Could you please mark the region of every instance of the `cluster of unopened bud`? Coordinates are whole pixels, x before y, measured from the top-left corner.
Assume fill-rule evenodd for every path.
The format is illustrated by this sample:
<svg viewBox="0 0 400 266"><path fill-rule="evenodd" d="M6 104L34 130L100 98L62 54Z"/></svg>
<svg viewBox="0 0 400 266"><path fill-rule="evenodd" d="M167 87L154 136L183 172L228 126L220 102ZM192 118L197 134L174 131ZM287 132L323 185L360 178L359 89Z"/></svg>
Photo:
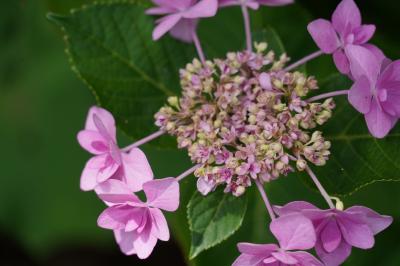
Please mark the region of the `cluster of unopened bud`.
<svg viewBox="0 0 400 266"><path fill-rule="evenodd" d="M216 59L202 64L196 59L180 71L182 97L170 97L167 104L155 115L156 125L177 138L179 148L186 148L193 162L202 165L195 173L201 182L205 194L221 184L226 184L226 191L238 196L244 193L246 188L252 184L252 180L258 179L263 182L268 182L297 169L303 171L309 162L316 165L324 165L329 155L330 143L324 139L321 132L312 130L323 124L331 117L334 104L332 98L320 103L309 103L303 99L309 92L318 88L316 80L299 72L285 72L283 68L288 59L284 54L276 61L274 51L266 52L267 43L256 44L256 52L245 51L227 54L227 59ZM297 162L292 162L291 158L296 158Z"/></svg>

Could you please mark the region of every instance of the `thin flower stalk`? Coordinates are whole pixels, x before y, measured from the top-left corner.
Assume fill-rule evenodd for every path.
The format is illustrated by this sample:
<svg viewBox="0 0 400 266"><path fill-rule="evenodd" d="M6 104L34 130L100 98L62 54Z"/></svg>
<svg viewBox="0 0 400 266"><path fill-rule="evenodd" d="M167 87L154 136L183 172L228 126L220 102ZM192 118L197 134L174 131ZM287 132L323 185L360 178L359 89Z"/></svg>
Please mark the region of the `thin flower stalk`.
<svg viewBox="0 0 400 266"><path fill-rule="evenodd" d="M283 70L288 71L290 71L299 67L305 64L314 59L319 57L324 54L321 50L319 50L307 56L306 56L298 61L290 65Z"/></svg>
<svg viewBox="0 0 400 266"><path fill-rule="evenodd" d="M312 97L307 100L306 101L310 103L313 102L318 101L329 98L336 97L334 96L348 95L349 91L350 90L340 90L332 92L331 92L318 95L314 97Z"/></svg>
<svg viewBox="0 0 400 266"><path fill-rule="evenodd" d="M248 9L245 3L244 2L241 6L241 8L243 16L245 29L246 37L246 42L247 50L251 52L252 50L252 36L251 31L250 18L249 14Z"/></svg>
<svg viewBox="0 0 400 266"><path fill-rule="evenodd" d="M122 149L122 151L127 152L134 148L136 148L149 142L153 140L158 138L166 133L165 131L161 130L158 131L153 133L138 141Z"/></svg>
<svg viewBox="0 0 400 266"><path fill-rule="evenodd" d="M320 182L315 174L311 169L311 168L307 166L305 170L309 175L317 187L321 194L324 198L331 209L335 209L335 205L332 200L331 198Z"/></svg>
<svg viewBox="0 0 400 266"><path fill-rule="evenodd" d="M276 217L274 212L267 195L262 184L258 181L255 182L255 183L257 187L264 202L268 212L271 219L272 220L274 220Z"/></svg>

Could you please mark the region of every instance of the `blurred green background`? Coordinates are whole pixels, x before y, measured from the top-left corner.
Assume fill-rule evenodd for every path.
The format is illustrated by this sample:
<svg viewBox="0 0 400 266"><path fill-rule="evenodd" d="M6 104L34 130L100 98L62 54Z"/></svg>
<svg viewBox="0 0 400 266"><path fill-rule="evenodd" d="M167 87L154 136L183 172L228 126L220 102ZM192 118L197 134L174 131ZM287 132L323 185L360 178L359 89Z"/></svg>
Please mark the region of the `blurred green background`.
<svg viewBox="0 0 400 266"><path fill-rule="evenodd" d="M170 265L188 265L185 261L187 246L176 244L189 242L187 226L174 223L173 228L177 241L159 244L149 261L139 263L134 257L125 257L120 253L111 233L96 227L97 217L104 207L94 194L80 192L79 187L80 173L89 155L79 148L75 138L77 132L82 128L88 108L95 103L90 92L71 71L64 53L64 45L60 31L45 19L46 12L66 13L70 9L92 1L76 0L10 0L0 2L0 214L0 265L155 265L159 265L167 258ZM398 240L400 233L400 183L377 183L345 199L346 206L358 203L398 218L390 229L377 237L376 247L371 251L356 251L346 265L374 265L391 266L400 265L400 244ZM297 7L275 9L279 16L272 24L281 36L290 55L296 59L316 49L303 26L303 31L297 30L299 26L284 22L298 10L307 10L307 17L328 17L339 1L298 1ZM392 0L371 1L358 1L366 21L377 24L378 32L374 41L392 58L400 58L400 36L398 31L400 4ZM268 234L263 209L257 217L246 217L245 225L233 239L206 253L196 260L196 265L220 265L216 259L218 255L229 250L229 254L236 256L235 241L246 241L249 227L265 227L261 234ZM156 176L175 175L187 168L190 163L183 152L157 150L146 146L151 163L156 166ZM279 205L297 198L321 203L319 196L307 188L298 180L283 179L275 183L270 192L272 200ZM330 58L322 58L310 65L308 71L313 74L313 69L326 69L327 73L333 69ZM194 186L190 180L184 182L184 187ZM125 136L119 136L123 143L130 142ZM183 194L183 203L190 196L189 192ZM184 207L178 215L185 215Z"/></svg>

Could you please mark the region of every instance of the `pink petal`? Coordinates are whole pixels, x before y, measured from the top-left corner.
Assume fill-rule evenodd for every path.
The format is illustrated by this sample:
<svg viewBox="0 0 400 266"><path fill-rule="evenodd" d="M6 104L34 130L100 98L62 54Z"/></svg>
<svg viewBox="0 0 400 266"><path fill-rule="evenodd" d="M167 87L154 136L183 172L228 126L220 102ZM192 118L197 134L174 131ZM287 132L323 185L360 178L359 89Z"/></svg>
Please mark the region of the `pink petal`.
<svg viewBox="0 0 400 266"><path fill-rule="evenodd" d="M344 212L349 213L361 213L362 215L362 221L369 226L373 233L375 235L379 233L384 230L392 224L393 220L393 218L389 216L383 215L381 215L371 209L361 206L354 206L350 208L349 208Z"/></svg>
<svg viewBox="0 0 400 266"><path fill-rule="evenodd" d="M311 204L307 202L303 201L296 201L288 203L284 206L280 207L281 206L274 206L274 211L280 216L301 212L303 210L309 209L314 210L319 210L318 208Z"/></svg>
<svg viewBox="0 0 400 266"><path fill-rule="evenodd" d="M278 250L279 248L277 245L273 244L263 244L243 243L239 243L237 246L239 251L242 253L254 255L262 255L269 256L270 253Z"/></svg>
<svg viewBox="0 0 400 266"><path fill-rule="evenodd" d="M366 224L362 223L362 220L358 221L358 216L345 213L341 213L337 220L343 237L347 243L355 247L363 249L368 249L374 247L374 238L373 233Z"/></svg>
<svg viewBox="0 0 400 266"><path fill-rule="evenodd" d="M166 178L164 179L160 179L154 180L144 183L143 188L147 198L147 204L150 206L173 212L177 210L179 206L179 183L173 178Z"/></svg>
<svg viewBox="0 0 400 266"><path fill-rule="evenodd" d="M87 130L98 131L98 129L94 121L94 115L96 115L100 120L104 126L104 128L107 133L112 139L114 142L116 139L116 129L115 122L114 118L112 114L106 110L102 108L94 106L90 108L87 118L85 128Z"/></svg>
<svg viewBox="0 0 400 266"><path fill-rule="evenodd" d="M175 10L169 7L154 7L146 10L146 14L149 15L163 15L167 14L174 13Z"/></svg>
<svg viewBox="0 0 400 266"><path fill-rule="evenodd" d="M120 230L125 229L125 226L129 219L129 218L132 214L132 209L130 208L123 207L117 206L113 206L108 208L100 214L97 223L99 227L106 229L116 230Z"/></svg>
<svg viewBox="0 0 400 266"><path fill-rule="evenodd" d="M344 241L342 241L338 248L334 251L329 253L325 251L321 244L317 242L315 249L318 256L326 266L336 266L340 265L350 256L352 247Z"/></svg>
<svg viewBox="0 0 400 266"><path fill-rule="evenodd" d="M192 19L197 18L211 17L215 16L218 9L218 0L201 0L191 7L185 12L182 14L184 18Z"/></svg>
<svg viewBox="0 0 400 266"><path fill-rule="evenodd" d="M363 76L356 80L356 81L351 88L349 92L348 97L349 101L356 110L364 114L368 113L370 111L372 98L373 96L371 90L371 85L368 79L364 76Z"/></svg>
<svg viewBox="0 0 400 266"><path fill-rule="evenodd" d="M126 232L123 230L114 230L114 235L118 244L119 244L121 250L124 254L129 256L130 255L136 254L136 252L133 244L136 236L135 232Z"/></svg>
<svg viewBox="0 0 400 266"><path fill-rule="evenodd" d="M299 261L295 258L291 256L289 252L279 251L277 252L273 252L272 255L274 258L281 262L285 264L292 265L299 263L297 262Z"/></svg>
<svg viewBox="0 0 400 266"><path fill-rule="evenodd" d="M175 11L187 9L192 3L194 1L190 0L151 0L157 5L163 7L171 8L177 10Z"/></svg>
<svg viewBox="0 0 400 266"><path fill-rule="evenodd" d="M118 204L130 203L134 203L138 206L144 206L139 198L135 195L132 192L125 183L119 180L114 179L110 179L97 186L95 190L98 195L102 200L106 202L115 204L120 203Z"/></svg>
<svg viewBox="0 0 400 266"><path fill-rule="evenodd" d="M256 255L242 254L233 262L232 266L256 266L263 265L263 261L265 258L265 256L263 255Z"/></svg>
<svg viewBox="0 0 400 266"><path fill-rule="evenodd" d="M301 251L297 251L295 252L287 252L300 263L299 264L299 265L304 266L324 266L324 264L322 263L316 258L312 255L307 252Z"/></svg>
<svg viewBox="0 0 400 266"><path fill-rule="evenodd" d="M359 9L353 0L343 0L338 6L333 14L332 19L333 26L338 33L343 37L352 32L357 27L361 26L361 14Z"/></svg>
<svg viewBox="0 0 400 266"><path fill-rule="evenodd" d="M141 233L136 235L133 244L135 252L136 250L137 256L141 259L145 259L149 257L153 250L157 242L157 238L156 236L152 234L153 226L149 226Z"/></svg>
<svg viewBox="0 0 400 266"><path fill-rule="evenodd" d="M119 167L117 164L110 162L109 156L107 154L103 155L99 155L91 158L87 163L82 173L81 178L80 186L82 190L86 191L93 190L99 183L103 182L113 176L117 171Z"/></svg>
<svg viewBox="0 0 400 266"><path fill-rule="evenodd" d="M155 40L155 41L159 39L174 27L179 21L182 17L182 15L180 14L170 14L172 15L168 15L162 19L162 20L156 27L153 32L153 40Z"/></svg>
<svg viewBox="0 0 400 266"><path fill-rule="evenodd" d="M258 0L256 1L262 5L271 6L282 6L292 4L294 3L294 0Z"/></svg>
<svg viewBox="0 0 400 266"><path fill-rule="evenodd" d="M365 117L367 124L369 130L372 135L377 138L384 138L390 131L393 127L397 119L383 111L376 100L373 100L371 106L370 112L365 115Z"/></svg>
<svg viewBox="0 0 400 266"><path fill-rule="evenodd" d="M378 76L380 72L381 64L375 56L367 49L361 46L355 45L347 45L345 49L346 55L348 56L350 63L350 67L353 78L356 80L363 76L367 77L372 85L370 86L375 86Z"/></svg>
<svg viewBox="0 0 400 266"><path fill-rule="evenodd" d="M175 38L184 42L188 42L189 43L193 42L193 33L195 32L198 22L198 20L188 19L182 19L171 29L170 34Z"/></svg>
<svg viewBox="0 0 400 266"><path fill-rule="evenodd" d="M320 234L320 238L323 246L325 250L329 253L337 249L341 242L342 241L341 232L339 228L335 219L331 218L326 225L325 225Z"/></svg>
<svg viewBox="0 0 400 266"><path fill-rule="evenodd" d="M329 21L322 19L318 19L308 24L308 30L314 40L319 48L326 54L330 54L337 50L341 46L337 35L332 25Z"/></svg>
<svg viewBox="0 0 400 266"><path fill-rule="evenodd" d="M278 240L280 247L286 250L293 250L297 249L304 250L314 247L316 241L316 237L314 228L312 222L307 218L300 214L291 214L282 216L272 221L270 225L270 230Z"/></svg>
<svg viewBox="0 0 400 266"><path fill-rule="evenodd" d="M334 62L337 68L341 73L346 75L350 73L350 66L349 61L347 57L342 49L338 49L335 53L334 51L333 58Z"/></svg>
<svg viewBox="0 0 400 266"><path fill-rule="evenodd" d="M378 62L383 62L386 58L386 57L382 51L376 46L372 44L363 44L361 46L367 49L372 53L373 53L378 60Z"/></svg>
<svg viewBox="0 0 400 266"><path fill-rule="evenodd" d="M388 94L387 102L391 105L395 112L398 117L400 117L400 101L399 103L400 97L400 60L397 60L388 65L383 72L380 77L378 81L378 85L377 85L379 89L386 89Z"/></svg>
<svg viewBox="0 0 400 266"><path fill-rule="evenodd" d="M99 155L108 152L109 149L107 141L101 136L101 134L96 131L88 130L83 130L79 132L77 137L78 141L82 148L95 155Z"/></svg>
<svg viewBox="0 0 400 266"><path fill-rule="evenodd" d="M154 176L152 170L148 161L145 154L138 148L134 148L127 154L122 154L122 158L124 170L124 180L130 189L134 192L142 190L143 184L148 181L152 180Z"/></svg>
<svg viewBox="0 0 400 266"><path fill-rule="evenodd" d="M376 30L376 29L375 25L362 25L354 30L354 32L353 32L355 36L354 44L363 44L369 41L373 36Z"/></svg>
<svg viewBox="0 0 400 266"><path fill-rule="evenodd" d="M153 225L155 229L155 236L159 239L163 241L168 241L170 237L170 235L168 225L164 215L163 214L159 209L155 208L151 208L150 211L153 221Z"/></svg>

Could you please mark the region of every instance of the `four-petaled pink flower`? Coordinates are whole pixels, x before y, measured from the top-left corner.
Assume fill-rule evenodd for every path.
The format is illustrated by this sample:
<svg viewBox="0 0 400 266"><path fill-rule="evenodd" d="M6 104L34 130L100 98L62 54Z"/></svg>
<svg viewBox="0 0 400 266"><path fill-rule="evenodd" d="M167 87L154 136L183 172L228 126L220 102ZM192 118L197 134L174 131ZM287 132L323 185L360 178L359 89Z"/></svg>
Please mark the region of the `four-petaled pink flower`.
<svg viewBox="0 0 400 266"><path fill-rule="evenodd" d="M358 206L354 206L343 211L335 209L322 210L307 202L298 201L292 202L282 207L275 207L275 211L282 217L289 216L299 212L308 218L313 222L317 236L317 242L315 247L317 254L326 266L337 266L344 262L351 252L352 246L363 249L368 249L374 247L374 236L388 227L392 223L393 219L388 216L383 216L366 207Z"/></svg>
<svg viewBox="0 0 400 266"><path fill-rule="evenodd" d="M294 251L297 250L307 250L313 248L316 242L316 237L312 222L301 214L295 214L297 213L281 217L272 221L270 225L270 230L277 239L279 243L279 246L275 244L262 244L240 243L238 245L238 250L242 253L231 266L282 266L286 265L307 266L322 266L323 264L310 254L304 251Z"/></svg>
<svg viewBox="0 0 400 266"><path fill-rule="evenodd" d="M261 6L259 5L272 6L281 6L290 4L294 3L294 0L219 0L219 6L222 7L233 6L240 5L244 4L249 8L256 10Z"/></svg>
<svg viewBox="0 0 400 266"><path fill-rule="evenodd" d="M158 6L151 8L146 11L146 14L153 15L166 15L156 21L157 25L153 32L153 39L156 40L160 39L165 33L170 32L173 37L186 42L193 42L193 33L195 32L199 18L211 17L215 16L218 9L218 0L199 0L201 1L193 0L152 0L152 2Z"/></svg>
<svg viewBox="0 0 400 266"><path fill-rule="evenodd" d="M379 61L365 48L357 46L348 46L347 53L351 63L351 72L355 82L349 92L349 101L358 111L364 114L369 130L374 137L381 138L385 137L394 126L400 117L400 60L392 62L388 59Z"/></svg>
<svg viewBox="0 0 400 266"><path fill-rule="evenodd" d="M349 74L350 71L349 60L346 55L345 51L350 44L363 46L368 49L380 59L385 56L376 46L366 43L371 39L374 34L376 29L374 25L362 25L361 13L357 6L353 0L343 0L338 6L332 16L332 22L324 19L318 19L312 22L308 26L308 30L318 47L326 54L333 54L334 61L339 71L344 74Z"/></svg>
<svg viewBox="0 0 400 266"><path fill-rule="evenodd" d="M153 173L145 155L142 151L136 148L132 149L129 153L122 152L117 145L116 140L116 130L115 121L111 113L104 109L97 107L92 107L89 111L86 122L85 129L78 133L78 141L83 148L95 156L88 161L82 173L81 180L81 189L85 191L93 190L100 184L109 179L118 179L123 181L134 191L141 191L143 183L153 179Z"/></svg>
<svg viewBox="0 0 400 266"><path fill-rule="evenodd" d="M103 228L113 230L115 235L116 240L124 254L129 255L135 254L141 259L146 259L152 252L156 244L158 239L162 241L168 241L170 237L169 229L165 218L161 210L172 212L177 210L179 206L179 183L173 178L166 178L146 182L142 187L147 198L147 202L142 202L123 182L116 180L110 180L98 187L96 191L101 199L106 202L109 206L98 218L98 225Z"/></svg>

